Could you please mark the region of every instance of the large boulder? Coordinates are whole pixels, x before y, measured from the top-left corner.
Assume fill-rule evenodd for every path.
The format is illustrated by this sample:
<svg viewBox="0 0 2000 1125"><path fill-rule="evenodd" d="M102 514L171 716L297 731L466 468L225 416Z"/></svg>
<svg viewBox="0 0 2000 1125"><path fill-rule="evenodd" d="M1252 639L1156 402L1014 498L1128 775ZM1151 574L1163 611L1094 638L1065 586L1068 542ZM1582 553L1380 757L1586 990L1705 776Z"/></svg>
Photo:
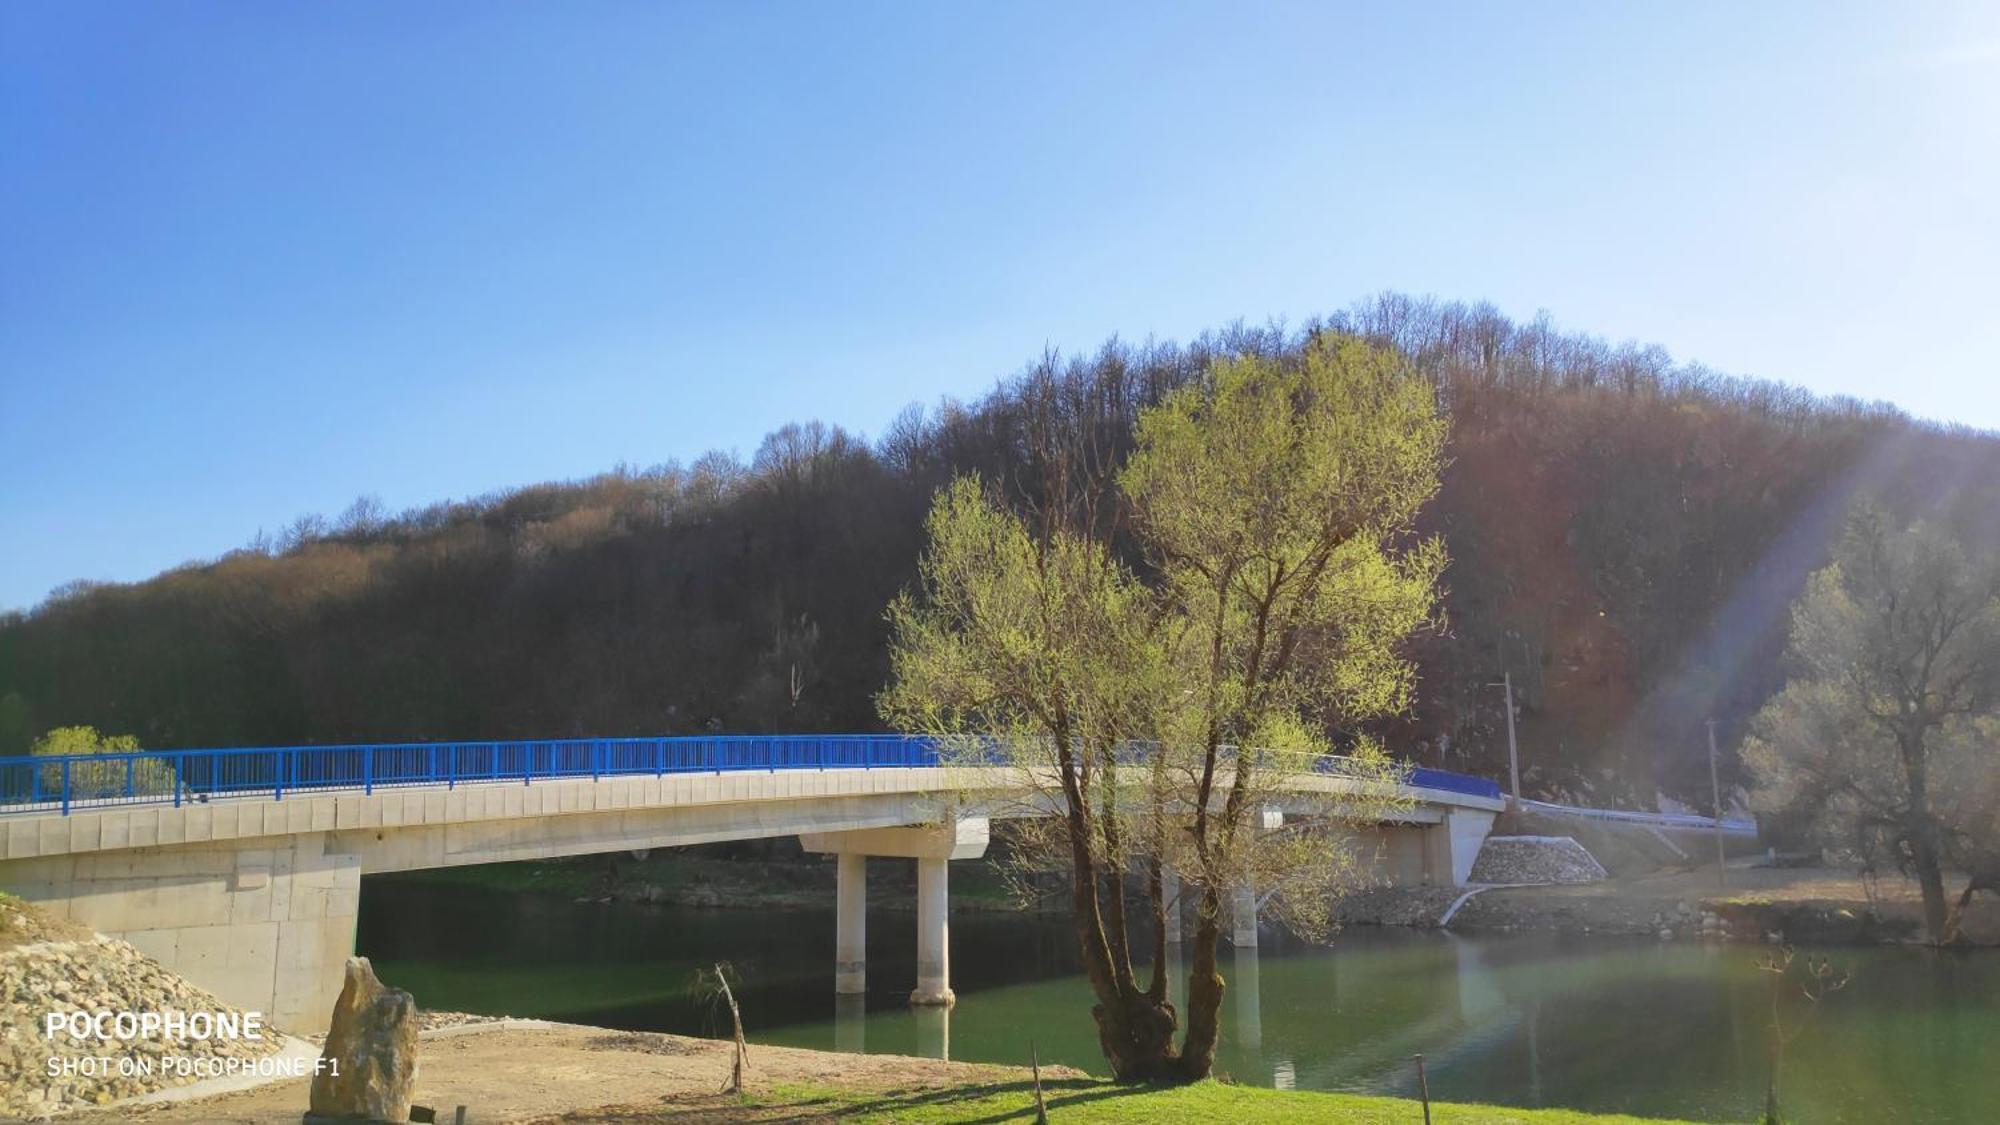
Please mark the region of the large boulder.
<svg viewBox="0 0 2000 1125"><path fill-rule="evenodd" d="M337 1001L322 1055L323 1064L312 1081L307 1125L368 1122L401 1125L409 1119L416 1067L417 1022L415 1001L408 992L388 988L378 981L367 958L353 957L346 962L344 986Z"/></svg>

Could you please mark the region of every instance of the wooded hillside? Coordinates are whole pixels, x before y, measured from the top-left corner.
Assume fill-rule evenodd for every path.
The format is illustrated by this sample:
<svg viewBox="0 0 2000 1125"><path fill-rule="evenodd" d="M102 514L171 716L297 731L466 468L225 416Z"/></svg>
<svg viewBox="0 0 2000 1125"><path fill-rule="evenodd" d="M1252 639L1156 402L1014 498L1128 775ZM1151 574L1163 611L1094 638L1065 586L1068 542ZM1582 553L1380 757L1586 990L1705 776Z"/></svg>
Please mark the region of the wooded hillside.
<svg viewBox="0 0 2000 1125"><path fill-rule="evenodd" d="M1201 372L1211 356L1247 351L1287 358L1315 332L1353 332L1396 345L1435 381L1452 426L1443 491L1425 518L1450 551L1445 621L1418 641L1419 707L1385 733L1398 753L1423 763L1504 776L1505 740L1499 676L1514 674L1530 788L1650 804L1653 789L1706 790L1704 719L1716 716L1724 746L1780 683L1786 611L1855 498L1866 493L1897 515L1942 518L1992 542L2000 517L2000 438L1913 422L1892 410L1673 364L1665 352L1511 322L1490 308L1386 296L1296 330L1232 327L1183 346L1110 343L1090 358L1045 357L976 402L907 410L874 442L813 422L773 432L747 465L721 453L386 516L364 501L336 520L302 519L282 537L133 585L69 587L32 612L0 621L0 754L21 754L42 730L75 723L138 736L148 748L382 740L878 728L873 698L886 681L884 606L911 579L931 494L955 474L975 470L1026 494L1040 466L1024 438L1031 413L1053 412L1080 437L1122 451L1138 408Z"/></svg>

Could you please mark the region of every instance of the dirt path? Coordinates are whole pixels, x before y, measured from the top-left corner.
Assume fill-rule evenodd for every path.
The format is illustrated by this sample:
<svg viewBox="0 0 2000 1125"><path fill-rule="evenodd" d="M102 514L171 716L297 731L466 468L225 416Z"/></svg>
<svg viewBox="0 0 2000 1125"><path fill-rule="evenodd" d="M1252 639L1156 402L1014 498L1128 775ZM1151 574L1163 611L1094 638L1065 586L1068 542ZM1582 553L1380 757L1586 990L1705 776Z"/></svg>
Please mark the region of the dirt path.
<svg viewBox="0 0 2000 1125"><path fill-rule="evenodd" d="M669 1110L677 1120L756 1120L716 1094L728 1076L732 1048L724 1042L658 1034L619 1032L565 1025L549 1030L504 1029L422 1040L415 1102L438 1109L440 1120L449 1122L455 1105L468 1105L467 1121L475 1124L636 1120ZM751 1092L798 1083L838 1084L850 1088L907 1088L1021 1077L1013 1068L884 1055L856 1055L752 1045L748 1078ZM299 1079L197 1101L86 1112L62 1118L65 1125L106 1125L128 1121L148 1125L296 1125L308 1104L308 1081ZM1075 1077L1079 1073L1066 1068L1044 1067L1044 1077Z"/></svg>

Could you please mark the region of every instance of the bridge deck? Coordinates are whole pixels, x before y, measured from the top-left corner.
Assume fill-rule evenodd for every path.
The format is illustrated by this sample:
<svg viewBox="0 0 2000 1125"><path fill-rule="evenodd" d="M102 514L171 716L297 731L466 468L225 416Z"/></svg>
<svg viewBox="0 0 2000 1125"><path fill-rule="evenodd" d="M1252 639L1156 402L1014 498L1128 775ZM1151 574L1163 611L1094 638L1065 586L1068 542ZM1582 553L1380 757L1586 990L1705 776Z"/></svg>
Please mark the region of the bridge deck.
<svg viewBox="0 0 2000 1125"><path fill-rule="evenodd" d="M453 790L465 784L505 782L530 786L538 781L840 769L931 768L963 763L979 755L944 750L931 738L895 735L775 735L579 739L274 747L131 752L90 755L0 758L0 816L56 812L121 805L180 804L224 797L263 796L275 801L292 794L406 788ZM1497 783L1463 774L1420 768L1409 771L1409 783L1419 788L1494 800L1501 796ZM1314 771L1339 776L1345 759L1326 757L1314 762Z"/></svg>

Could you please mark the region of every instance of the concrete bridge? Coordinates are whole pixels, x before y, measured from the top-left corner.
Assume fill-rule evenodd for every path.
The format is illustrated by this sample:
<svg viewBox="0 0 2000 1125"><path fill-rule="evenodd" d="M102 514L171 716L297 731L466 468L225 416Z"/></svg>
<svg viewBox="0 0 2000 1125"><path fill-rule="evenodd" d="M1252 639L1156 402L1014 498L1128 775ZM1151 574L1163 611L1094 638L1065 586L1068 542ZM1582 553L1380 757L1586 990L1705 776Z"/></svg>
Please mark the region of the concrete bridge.
<svg viewBox="0 0 2000 1125"><path fill-rule="evenodd" d="M846 995L865 991L865 861L868 856L912 858L918 871L919 967L912 1002L949 1005L948 863L984 855L992 817L1035 815L1025 775L1017 767L944 765L928 740L895 736L743 737L269 748L0 759L0 888L132 945L233 1005L264 1012L275 1025L306 1031L325 1025L353 948L363 874L796 835L808 851L837 855L835 990ZM1385 823L1357 826L1388 882L1463 884L1502 800L1493 783L1440 771L1416 770L1404 787L1412 801ZM1335 798L1361 784L1330 771L1295 778L1302 797ZM1236 941L1255 943L1254 892L1246 887L1237 906Z"/></svg>

